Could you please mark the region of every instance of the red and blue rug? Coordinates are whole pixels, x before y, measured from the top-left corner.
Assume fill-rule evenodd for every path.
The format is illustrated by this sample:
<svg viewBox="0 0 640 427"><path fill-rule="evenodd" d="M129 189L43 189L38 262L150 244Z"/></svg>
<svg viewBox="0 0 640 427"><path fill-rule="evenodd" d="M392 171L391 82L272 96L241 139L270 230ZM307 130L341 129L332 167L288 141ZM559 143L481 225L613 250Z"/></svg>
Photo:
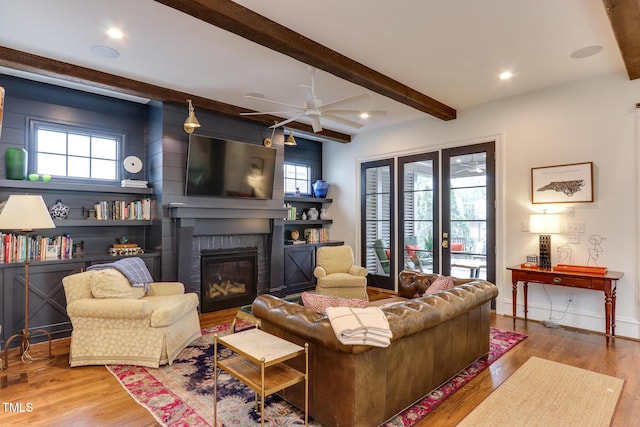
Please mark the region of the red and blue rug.
<svg viewBox="0 0 640 427"><path fill-rule="evenodd" d="M229 333L229 324L203 330L203 336L185 349L171 366L166 366L156 369L123 365L108 366L109 371L116 377L128 393L141 405L146 408L161 425L169 427L204 426L209 427L213 426L213 333L224 334ZM527 337L523 334L492 328L489 357L475 361L455 377L400 414L387 421L383 426L392 427L412 426L429 413L509 350ZM254 392L223 371L218 372L218 426L254 426L260 423L260 415L255 410ZM265 414L270 426L294 426L303 425L304 417L302 412L274 394L265 399L266 410ZM229 357L231 352L223 348L219 357ZM320 425L310 420L310 426Z"/></svg>

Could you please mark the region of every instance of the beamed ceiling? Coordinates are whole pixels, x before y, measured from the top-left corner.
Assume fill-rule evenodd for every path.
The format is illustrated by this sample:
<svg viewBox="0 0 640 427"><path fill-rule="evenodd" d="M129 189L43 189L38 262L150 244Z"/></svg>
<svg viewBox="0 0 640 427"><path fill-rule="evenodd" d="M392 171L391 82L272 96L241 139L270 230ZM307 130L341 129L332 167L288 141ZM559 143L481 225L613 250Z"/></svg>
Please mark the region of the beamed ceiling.
<svg viewBox="0 0 640 427"><path fill-rule="evenodd" d="M596 7L581 0L541 0L528 11L505 0L488 0L480 10L474 2L461 2L465 7L446 5L397 5L390 9L389 2L357 0L347 4L330 0L323 3L289 0L266 2L254 0L231 1L225 0L142 0L132 3L121 0L112 0L107 11L78 0L60 0L48 13L44 4L32 7L35 0L16 2L0 0L0 67L149 99L180 104L192 98L196 107L238 118L241 112L268 111L267 105L244 100L243 93L256 91L297 106L303 101L298 85L307 83L303 63L325 72L316 82L328 102L340 95L358 93L365 89L376 94L372 107L390 111L385 125L430 116L444 121L456 119L456 104L463 108L595 74L617 71L623 63L630 80L640 77L640 3L635 0L605 0ZM545 76L524 84L517 77L527 78L526 59L540 62L559 40L573 38L576 33L584 37L566 44L573 50L593 44L604 46L604 53L582 61L578 70L574 62L567 61L567 67L575 67L562 77ZM108 24L124 26L123 31L133 33L129 45L120 46L122 62L92 58L88 46L96 42L82 24L94 20L96 28ZM468 76L500 72L521 55L521 64L509 88L483 87ZM354 130L323 123L319 137L349 143ZM243 118L269 126L283 116L260 115ZM40 22L58 23L60 36L44 31L39 39ZM306 133L313 133L310 124L298 120L287 126ZM73 16L78 33L64 21ZM159 67L155 61L160 55L169 59ZM215 90L211 87L218 79L226 84ZM85 50L74 51L85 36ZM181 60L181 52L194 58L190 61ZM257 78L244 76L257 68ZM215 70L205 69L211 57ZM499 35L514 38L503 42ZM229 75L239 74L236 82ZM500 56L511 59L501 63Z"/></svg>

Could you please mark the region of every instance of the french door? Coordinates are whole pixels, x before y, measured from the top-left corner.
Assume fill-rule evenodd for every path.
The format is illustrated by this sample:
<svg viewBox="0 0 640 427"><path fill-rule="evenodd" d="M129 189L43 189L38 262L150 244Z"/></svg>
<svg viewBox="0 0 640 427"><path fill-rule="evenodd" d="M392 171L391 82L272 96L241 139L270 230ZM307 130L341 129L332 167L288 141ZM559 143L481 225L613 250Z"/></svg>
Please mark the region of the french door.
<svg viewBox="0 0 640 427"><path fill-rule="evenodd" d="M397 271L404 269L462 277L472 277L495 281L495 142L489 142L361 164L362 263L369 271L369 285L394 290ZM395 181L397 181L397 201L395 197ZM397 175L393 170L397 163Z"/></svg>
<svg viewBox="0 0 640 427"><path fill-rule="evenodd" d="M395 184L394 159L380 160L361 164L361 244L362 264L368 271L368 285L391 290L395 289L395 251L392 246L395 240L395 214L394 210L395 198L394 188Z"/></svg>
<svg viewBox="0 0 640 427"><path fill-rule="evenodd" d="M442 261L442 274L463 277L481 278L495 283L495 247L496 243L495 232L495 142L486 143L448 149L442 151L442 228L440 238Z"/></svg>

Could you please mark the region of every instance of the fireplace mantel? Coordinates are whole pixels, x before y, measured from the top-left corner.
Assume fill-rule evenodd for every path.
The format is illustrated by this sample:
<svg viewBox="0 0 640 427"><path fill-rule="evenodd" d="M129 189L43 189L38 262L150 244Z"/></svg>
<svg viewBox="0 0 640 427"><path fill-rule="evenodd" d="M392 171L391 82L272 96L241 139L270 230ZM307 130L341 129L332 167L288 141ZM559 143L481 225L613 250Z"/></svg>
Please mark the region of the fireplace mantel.
<svg viewBox="0 0 640 427"><path fill-rule="evenodd" d="M287 217L287 209L282 207L281 208L268 206L234 207L223 207L209 206L179 203L172 203L168 205L171 218L188 219L224 219L231 218L254 219L283 219Z"/></svg>
<svg viewBox="0 0 640 427"><path fill-rule="evenodd" d="M192 279L193 266L192 261L194 242L197 236L263 235L268 236L267 256L269 261L268 276L266 280L266 289L258 289L259 294L266 291L275 292L282 288L283 276L284 231L283 229L284 219L289 212L278 200L262 201L265 203L250 203L255 201L224 201L215 201L213 206L187 203L172 203L168 205L170 217L174 220L174 236L178 260L177 271L178 280L184 283L189 283L190 288L196 286ZM197 285L199 289L199 278Z"/></svg>

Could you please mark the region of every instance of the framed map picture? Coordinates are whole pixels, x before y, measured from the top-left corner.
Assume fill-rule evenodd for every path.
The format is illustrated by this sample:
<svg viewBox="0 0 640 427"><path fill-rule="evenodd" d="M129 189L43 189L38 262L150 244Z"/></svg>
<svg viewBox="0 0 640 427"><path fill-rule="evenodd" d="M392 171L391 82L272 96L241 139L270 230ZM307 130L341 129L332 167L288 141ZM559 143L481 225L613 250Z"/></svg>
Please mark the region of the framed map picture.
<svg viewBox="0 0 640 427"><path fill-rule="evenodd" d="M544 167L531 168L532 198L532 204L593 202L593 162L585 162L583 163L578 163Z"/></svg>

